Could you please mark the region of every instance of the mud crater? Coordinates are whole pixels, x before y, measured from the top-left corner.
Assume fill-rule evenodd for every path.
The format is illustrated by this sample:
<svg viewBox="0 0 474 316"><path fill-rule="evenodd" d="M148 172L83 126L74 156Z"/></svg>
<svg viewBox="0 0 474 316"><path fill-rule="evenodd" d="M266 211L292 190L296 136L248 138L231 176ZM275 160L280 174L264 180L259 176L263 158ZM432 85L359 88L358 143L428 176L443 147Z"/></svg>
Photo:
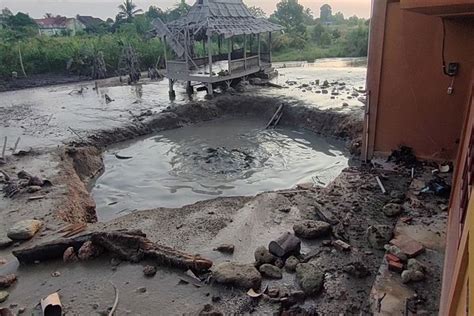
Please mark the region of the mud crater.
<svg viewBox="0 0 474 316"><path fill-rule="evenodd" d="M253 195L266 191L292 188L299 183L312 182L323 187L333 180L348 164L348 154L342 141L320 136L306 129L284 126L271 130L265 129L266 121L249 116L229 116L195 124L181 128L168 130L118 144L108 148L104 154L105 171L97 180L91 192L97 204L98 220L107 221L137 210L154 208L158 206L172 208L179 207L215 197Z"/></svg>

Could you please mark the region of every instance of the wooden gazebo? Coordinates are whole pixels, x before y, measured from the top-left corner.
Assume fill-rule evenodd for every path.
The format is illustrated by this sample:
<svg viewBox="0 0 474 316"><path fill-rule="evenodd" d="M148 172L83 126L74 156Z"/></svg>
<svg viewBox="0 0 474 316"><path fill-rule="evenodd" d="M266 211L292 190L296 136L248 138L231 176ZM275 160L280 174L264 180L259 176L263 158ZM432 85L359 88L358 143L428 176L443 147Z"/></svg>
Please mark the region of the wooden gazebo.
<svg viewBox="0 0 474 316"><path fill-rule="evenodd" d="M197 0L186 16L166 24L158 19L154 22L155 34L161 38L165 44L165 53L167 76L170 83L170 96L174 97L174 83L179 80L188 82L188 89L192 91L192 82L202 83L206 86L209 95L213 95L213 84L224 82L230 84L232 80L260 72L271 67L271 33L277 31L281 31L282 27L263 18L257 18L251 13L242 0ZM262 49L261 37L263 33L268 34L267 44Z"/></svg>

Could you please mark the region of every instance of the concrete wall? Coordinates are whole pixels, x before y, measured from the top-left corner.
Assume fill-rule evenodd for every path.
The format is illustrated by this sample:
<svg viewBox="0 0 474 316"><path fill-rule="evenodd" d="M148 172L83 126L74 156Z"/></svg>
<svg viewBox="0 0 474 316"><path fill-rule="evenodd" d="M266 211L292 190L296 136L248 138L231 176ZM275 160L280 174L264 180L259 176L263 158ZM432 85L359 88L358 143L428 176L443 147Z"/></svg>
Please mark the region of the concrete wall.
<svg viewBox="0 0 474 316"><path fill-rule="evenodd" d="M440 17L421 14L401 9L399 1L374 0L368 75L368 88L370 92L370 116L367 122L369 138L366 143L369 159L373 152L386 155L401 145L412 147L418 156L426 159L455 160L467 106L472 70L474 66L474 17L446 19L446 38L445 53L447 62L461 62L460 74L454 80L454 95L446 94L453 78L445 76L442 71L442 46L443 32L442 21Z"/></svg>

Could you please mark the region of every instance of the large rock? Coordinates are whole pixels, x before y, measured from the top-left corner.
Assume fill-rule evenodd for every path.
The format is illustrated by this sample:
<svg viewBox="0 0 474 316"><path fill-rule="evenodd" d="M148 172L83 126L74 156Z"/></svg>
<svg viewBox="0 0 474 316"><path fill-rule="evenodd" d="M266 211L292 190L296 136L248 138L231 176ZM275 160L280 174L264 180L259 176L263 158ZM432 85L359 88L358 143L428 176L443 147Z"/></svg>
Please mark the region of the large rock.
<svg viewBox="0 0 474 316"><path fill-rule="evenodd" d="M296 277L299 284L302 290L308 295L312 295L317 294L322 290L324 281L324 275L323 271L311 263L301 263L296 266Z"/></svg>
<svg viewBox="0 0 474 316"><path fill-rule="evenodd" d="M373 226L369 226L367 230L367 236L370 247L381 250L382 250L386 249L384 248L385 244L388 244L392 237L392 229L390 226L384 225L375 225Z"/></svg>
<svg viewBox="0 0 474 316"><path fill-rule="evenodd" d="M10 274L6 275L0 276L0 289L5 289L10 287L17 279L15 274Z"/></svg>
<svg viewBox="0 0 474 316"><path fill-rule="evenodd" d="M78 258L83 261L93 259L99 256L100 256L103 251L103 248L99 246L94 244L90 241L86 241L80 248L78 252Z"/></svg>
<svg viewBox="0 0 474 316"><path fill-rule="evenodd" d="M296 268L296 267L300 262L295 256L291 256L286 260L285 265L285 267L286 271L291 272L295 272Z"/></svg>
<svg viewBox="0 0 474 316"><path fill-rule="evenodd" d="M263 276L268 278L275 279L281 279L282 277L282 273L281 269L273 265L269 264L264 264L259 267L259 270Z"/></svg>
<svg viewBox="0 0 474 316"><path fill-rule="evenodd" d="M307 220L294 225L293 228L296 236L306 239L313 239L326 236L330 234L331 230L331 226L329 223L321 221Z"/></svg>
<svg viewBox="0 0 474 316"><path fill-rule="evenodd" d="M41 228L43 224L42 221L36 220L22 220L13 225L8 231L7 235L10 239L15 240L27 240L32 238Z"/></svg>
<svg viewBox="0 0 474 316"><path fill-rule="evenodd" d="M0 291L0 303L1 303L5 302L8 298L9 297L9 293L6 291Z"/></svg>
<svg viewBox="0 0 474 316"><path fill-rule="evenodd" d="M253 289L257 289L261 286L262 277L254 265L248 264L242 264L230 262L225 262L216 266L212 274L213 279L218 283L240 287L246 289L255 288Z"/></svg>
<svg viewBox="0 0 474 316"><path fill-rule="evenodd" d="M403 207L399 204L391 203L387 203L383 208L383 213L388 217L394 217L400 215L403 211Z"/></svg>
<svg viewBox="0 0 474 316"><path fill-rule="evenodd" d="M10 247L14 242L13 240L5 236L6 237L0 237L0 250L3 249Z"/></svg>
<svg viewBox="0 0 474 316"><path fill-rule="evenodd" d="M257 248L254 253L255 260L258 266L259 265L269 263L269 264L274 262L276 258L272 255L266 247L262 246L261 246Z"/></svg>

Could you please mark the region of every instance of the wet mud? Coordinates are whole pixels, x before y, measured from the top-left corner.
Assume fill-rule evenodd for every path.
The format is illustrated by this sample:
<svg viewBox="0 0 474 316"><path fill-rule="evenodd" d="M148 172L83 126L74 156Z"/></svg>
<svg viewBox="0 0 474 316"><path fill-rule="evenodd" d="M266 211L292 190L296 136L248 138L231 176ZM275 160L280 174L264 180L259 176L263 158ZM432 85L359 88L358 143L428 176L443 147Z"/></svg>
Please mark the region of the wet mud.
<svg viewBox="0 0 474 316"><path fill-rule="evenodd" d="M21 307L31 314L40 299L59 289L65 312L71 315L106 314L113 302L113 284L121 291L117 314L150 315L198 314L206 303L224 314L238 313L273 314L296 308L265 296L255 300L240 289L212 283L199 282L179 270L160 267L154 278L143 276L143 266L149 263L132 264L105 256L89 261L69 264L53 261L17 267L10 251L62 237L60 230L68 223L88 223L86 232L126 229L141 229L150 240L211 259L215 266L226 261L253 263L255 248L266 245L285 231L291 232L295 223L310 219L331 221L332 234L317 240L303 240L301 261L315 263L324 273L324 286L322 292L296 304L310 314L373 314L377 309L376 300L391 286L380 285L381 291L373 293L373 283L379 284L378 272L384 261L385 251L368 247L367 232L370 225L386 225L396 232L400 231L415 238L420 235L401 225L399 217L387 217L381 210L392 199L390 194L382 194L375 178L380 176L388 192L409 192L412 180L407 169L388 171L376 166L358 167L354 157L346 169L325 187L304 184L291 188L248 196L219 197L180 207L167 208L157 205L103 222L97 222L96 204L89 191L103 171L109 155L117 153L123 158L136 153L117 150L128 146L129 142L161 133L174 132L214 121L247 117L268 121L281 103L285 103L281 129L299 130L329 138L348 146L358 142L362 132L363 104L352 97L353 91L363 85L363 69L338 69L327 65L317 71L284 69L279 81L288 87L278 90L247 86L244 93L234 92L220 95L213 100L203 102L203 95L197 93L191 101L180 88L176 102L167 101L166 82L152 82L139 86L126 87L108 83L95 92L93 83L80 84L84 87L82 94L69 93L79 88L75 85L33 89L31 99L18 98L13 91L3 95L0 120L3 132L11 138L22 137L20 150L32 148L25 156L7 156L7 163L0 167L12 176L22 169L51 181L53 186L40 192L44 197L38 200L28 200L33 195L26 193L12 199L0 198L2 220L0 224L2 235L18 220L36 218L45 224L34 238L0 251L0 259L5 258L6 264L0 264L0 273L16 271L20 280L9 289L10 297L1 307L11 307L16 313ZM439 272L442 264L442 251L429 235L420 233L425 238L428 257L420 257L433 265L426 281L410 286L413 291L426 296L427 302L423 307L432 313L437 309L436 291L440 286ZM253 150L233 152L231 146L206 146L206 154L197 154L197 160L208 159L214 164L225 164L230 159L241 172L261 165ZM425 222L437 217L440 230L446 222L442 211L433 214L426 211L443 202L427 198L421 201L411 198L403 200L406 216L411 216L420 227L426 227ZM310 92L302 85L327 77L334 88L351 76L355 78L337 95ZM299 290L295 275L284 271L281 280L263 279L263 287L278 288L282 293ZM232 244L235 249L232 255L214 251L221 244ZM349 253L332 246L335 240L343 240L351 246ZM360 262L364 267L363 277L352 275L348 266L360 267ZM103 98L105 92L116 100L108 105ZM298 86L286 84L288 80L302 81ZM322 107L312 103L313 98L321 98ZM399 280L400 276L389 271L389 278ZM431 169L416 171L431 176Z"/></svg>

